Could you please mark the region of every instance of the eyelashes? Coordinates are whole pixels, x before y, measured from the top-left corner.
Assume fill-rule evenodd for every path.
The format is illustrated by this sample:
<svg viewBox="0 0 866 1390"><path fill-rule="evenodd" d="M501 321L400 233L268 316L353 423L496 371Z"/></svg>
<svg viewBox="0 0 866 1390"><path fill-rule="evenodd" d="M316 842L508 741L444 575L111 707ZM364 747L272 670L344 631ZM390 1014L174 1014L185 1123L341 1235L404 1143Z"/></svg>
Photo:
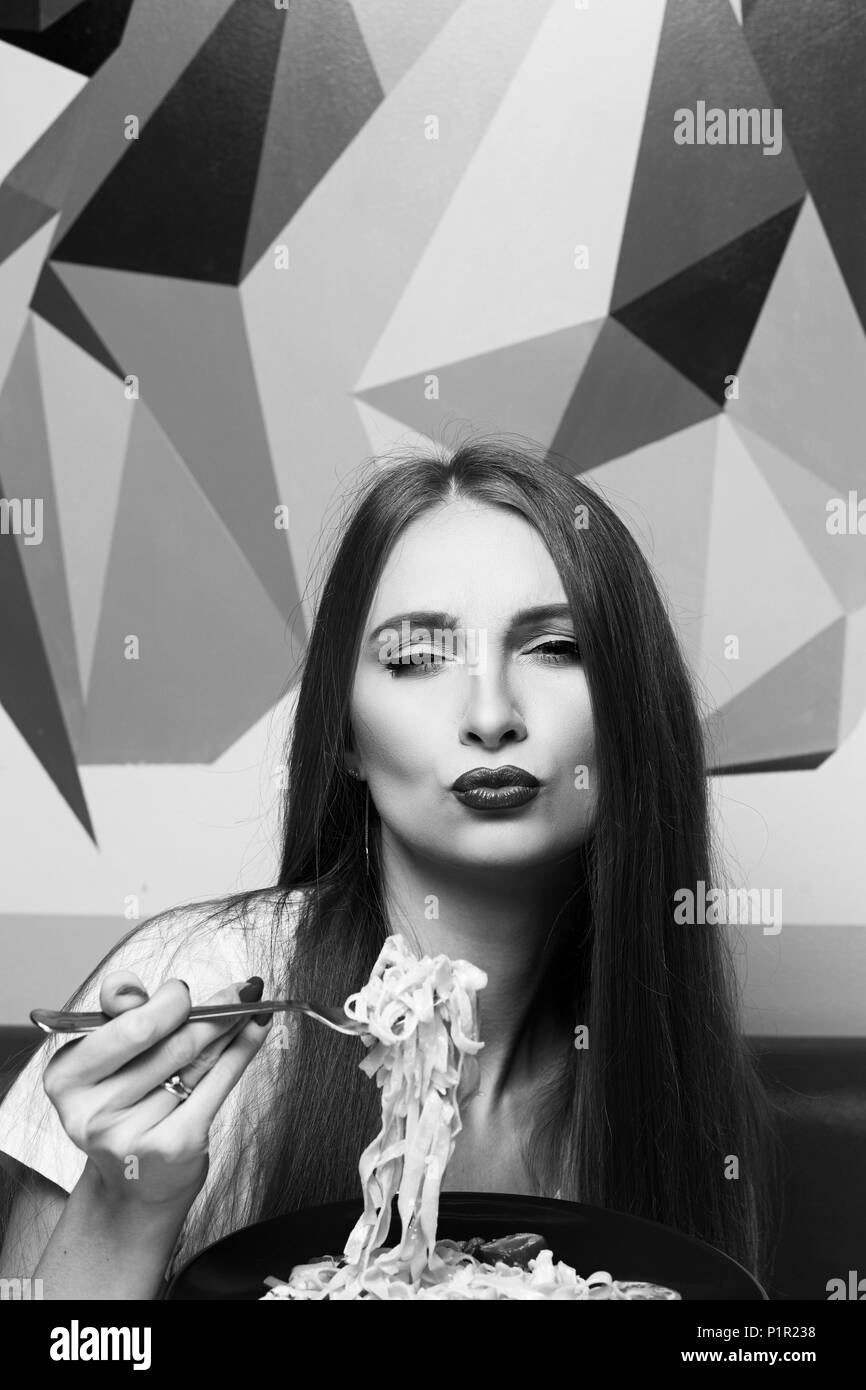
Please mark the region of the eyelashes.
<svg viewBox="0 0 866 1390"><path fill-rule="evenodd" d="M385 668L393 678L399 678L408 675L442 670L447 664L446 658L439 657L436 653L431 653L432 660L417 661L397 660L385 664Z"/></svg>
<svg viewBox="0 0 866 1390"><path fill-rule="evenodd" d="M423 656L424 660L412 661L407 660L409 653L403 653L404 660L396 659L384 665L392 678L399 678L414 674L440 672L450 664L449 660L431 649L413 649L413 656ZM564 638L549 640L521 654L544 664L561 666L579 664L581 658L577 644L571 639Z"/></svg>
<svg viewBox="0 0 866 1390"><path fill-rule="evenodd" d="M580 654L576 643L570 639L556 639L544 643L530 651L527 655L531 655L544 662L559 664L572 664L580 661ZM559 652L551 653L545 650L551 648L559 648Z"/></svg>

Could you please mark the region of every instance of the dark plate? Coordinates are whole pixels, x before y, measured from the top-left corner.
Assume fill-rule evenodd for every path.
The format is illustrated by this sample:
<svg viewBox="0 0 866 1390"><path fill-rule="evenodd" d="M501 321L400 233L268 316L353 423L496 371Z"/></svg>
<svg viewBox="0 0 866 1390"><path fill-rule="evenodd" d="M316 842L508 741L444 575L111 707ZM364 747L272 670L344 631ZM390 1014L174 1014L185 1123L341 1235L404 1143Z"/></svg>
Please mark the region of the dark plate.
<svg viewBox="0 0 866 1390"><path fill-rule="evenodd" d="M525 1231L543 1234L556 1259L566 1260L583 1278L598 1270L607 1270L615 1280L636 1280L664 1285L678 1291L684 1300L766 1300L767 1294L742 1266L713 1247L662 1225L620 1213L573 1202L506 1194L446 1192L440 1198L437 1237L461 1240L477 1236L488 1238ZM195 1256L171 1281L166 1298L178 1300L254 1300L268 1292L263 1280L270 1274L285 1279L294 1265L325 1254L340 1255L363 1206L360 1199L295 1212L247 1227L219 1240ZM401 1230L394 1201L388 1245L396 1244Z"/></svg>

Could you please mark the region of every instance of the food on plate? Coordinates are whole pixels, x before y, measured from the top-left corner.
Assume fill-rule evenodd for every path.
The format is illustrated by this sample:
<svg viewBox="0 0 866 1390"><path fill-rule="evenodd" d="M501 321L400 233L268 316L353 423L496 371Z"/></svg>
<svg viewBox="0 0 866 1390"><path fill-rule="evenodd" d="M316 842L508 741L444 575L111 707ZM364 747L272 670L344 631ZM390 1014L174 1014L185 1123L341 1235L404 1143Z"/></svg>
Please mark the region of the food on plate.
<svg viewBox="0 0 866 1390"><path fill-rule="evenodd" d="M342 1257L320 1256L294 1267L286 1281L269 1275L264 1299L308 1300L405 1299L483 1300L516 1299L679 1299L680 1294L657 1285L616 1281L604 1270L582 1279L565 1261L555 1261L542 1236L524 1231L487 1240L479 1236L466 1241L436 1240L441 1182L462 1125L459 1105L477 1089L481 1048L477 993L487 985L487 974L468 962L441 956L416 958L398 933L387 938L365 986L345 1002L345 1013L368 1027L361 1037L369 1052L359 1065L382 1090L382 1128L362 1154L358 1165L365 1208L347 1239ZM395 1193L402 1234L398 1246L385 1248Z"/></svg>

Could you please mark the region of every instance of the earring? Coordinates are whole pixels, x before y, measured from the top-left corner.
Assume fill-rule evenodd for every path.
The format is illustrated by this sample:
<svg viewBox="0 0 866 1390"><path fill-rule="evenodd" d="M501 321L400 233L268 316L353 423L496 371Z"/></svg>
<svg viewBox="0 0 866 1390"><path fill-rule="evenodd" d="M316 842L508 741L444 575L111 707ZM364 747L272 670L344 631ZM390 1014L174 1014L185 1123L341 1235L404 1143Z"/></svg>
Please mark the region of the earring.
<svg viewBox="0 0 866 1390"><path fill-rule="evenodd" d="M364 833L365 864L367 875L370 871L369 852L369 792L365 788L365 810ZM355 779L360 780L361 776L360 772L356 769L349 768L349 772Z"/></svg>
<svg viewBox="0 0 866 1390"><path fill-rule="evenodd" d="M365 864L366 872L369 876L370 871L369 850L369 791L365 788L365 827L364 832Z"/></svg>

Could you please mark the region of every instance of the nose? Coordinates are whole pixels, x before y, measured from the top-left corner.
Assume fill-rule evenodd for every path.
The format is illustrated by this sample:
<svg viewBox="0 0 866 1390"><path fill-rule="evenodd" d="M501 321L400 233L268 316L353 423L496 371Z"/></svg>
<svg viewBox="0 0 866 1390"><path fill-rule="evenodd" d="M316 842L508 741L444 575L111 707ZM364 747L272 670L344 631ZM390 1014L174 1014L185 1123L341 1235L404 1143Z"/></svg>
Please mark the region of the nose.
<svg viewBox="0 0 866 1390"><path fill-rule="evenodd" d="M506 672L501 662L491 654L483 671L466 674L467 691L465 707L460 722L459 736L462 744L468 745L479 744L486 748L494 749L507 742L522 742L527 736L527 729L522 715L515 703Z"/></svg>

